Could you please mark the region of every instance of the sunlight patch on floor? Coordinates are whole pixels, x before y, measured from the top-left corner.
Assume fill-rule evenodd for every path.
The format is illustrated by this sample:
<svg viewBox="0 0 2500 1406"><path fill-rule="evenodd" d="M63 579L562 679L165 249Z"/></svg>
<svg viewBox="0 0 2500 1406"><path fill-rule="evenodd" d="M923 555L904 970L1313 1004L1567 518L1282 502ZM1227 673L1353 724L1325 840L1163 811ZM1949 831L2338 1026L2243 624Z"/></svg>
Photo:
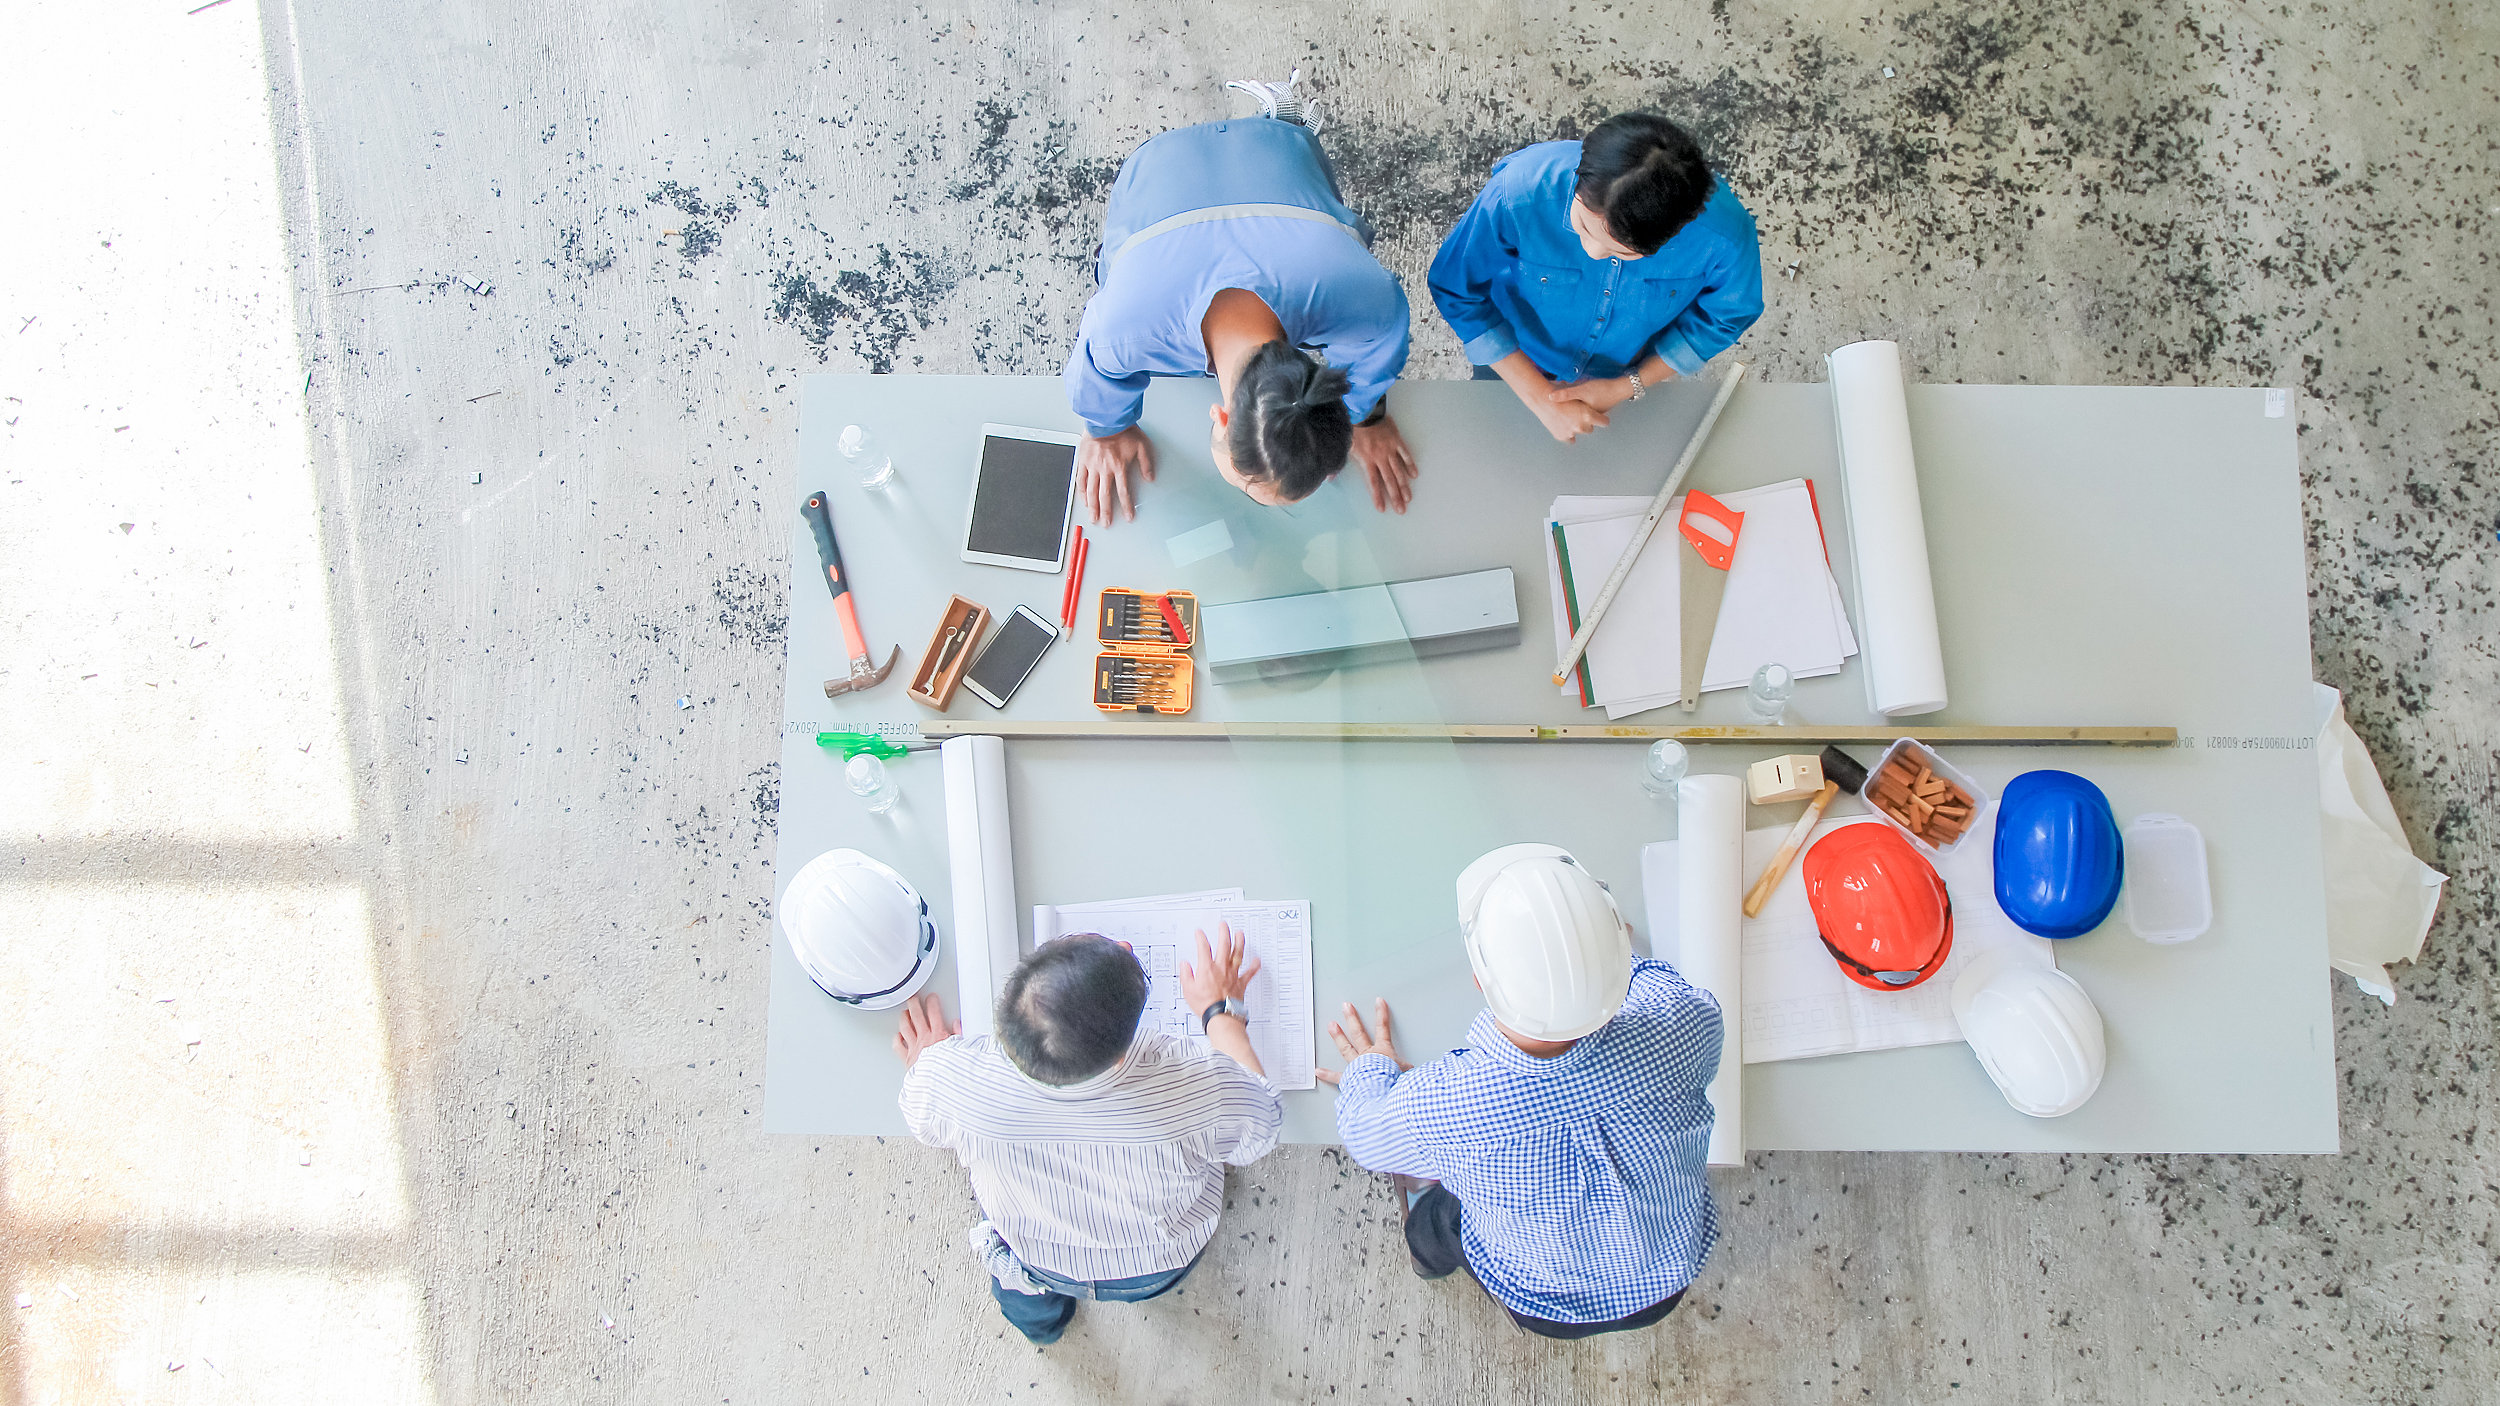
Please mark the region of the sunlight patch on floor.
<svg viewBox="0 0 2500 1406"><path fill-rule="evenodd" d="M376 845L360 833L316 489L257 4L109 6L30 0L11 8L12 77L0 95L8 130L46 135L11 148L14 260L0 336L0 686L11 720L0 744L0 1093L0 1402L190 1401L423 1403L432 1399L385 987L375 952Z"/></svg>

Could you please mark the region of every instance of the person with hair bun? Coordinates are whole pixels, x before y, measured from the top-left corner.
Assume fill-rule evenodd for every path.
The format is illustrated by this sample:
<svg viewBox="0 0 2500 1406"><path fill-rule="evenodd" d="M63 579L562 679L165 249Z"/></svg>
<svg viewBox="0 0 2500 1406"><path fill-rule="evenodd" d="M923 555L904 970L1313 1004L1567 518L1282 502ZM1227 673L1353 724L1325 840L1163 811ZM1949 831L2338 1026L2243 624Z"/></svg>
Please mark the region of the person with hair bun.
<svg viewBox="0 0 2500 1406"><path fill-rule="evenodd" d="M1753 220L1686 131L1659 115L1635 112L1610 117L1581 140L1531 144L1495 163L1487 184L1439 249L1428 275L1432 297L1482 379L1504 380L1556 440L1567 442L1607 424L1610 410L1668 379L1697 374L1709 359L1730 348L1763 311L1760 255Z"/></svg>
<svg viewBox="0 0 2500 1406"><path fill-rule="evenodd" d="M1095 523L1136 516L1131 476L1154 478L1154 451L1138 422L1147 386L1157 376L1213 377L1218 383L1209 452L1221 475L1262 504L1279 505L1306 498L1356 456L1362 462L1376 509L1404 512L1417 468L1384 399L1408 356L1410 308L1398 282L1369 252L1372 227L1344 203L1316 134L1317 112L1297 93L1299 70L1286 83L1235 83L1260 101L1263 115L1178 129L1147 140L1124 163L1112 189L1096 265L1098 290L1088 305L1062 379L1085 433L1078 452L1079 488Z"/></svg>

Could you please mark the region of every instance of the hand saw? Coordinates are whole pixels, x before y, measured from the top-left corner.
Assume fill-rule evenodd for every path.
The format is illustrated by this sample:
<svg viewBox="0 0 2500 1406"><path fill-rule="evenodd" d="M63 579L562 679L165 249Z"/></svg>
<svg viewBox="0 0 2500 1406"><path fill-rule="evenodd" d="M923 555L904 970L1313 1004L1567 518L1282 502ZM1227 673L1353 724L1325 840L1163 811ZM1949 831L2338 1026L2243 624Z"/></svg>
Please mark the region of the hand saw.
<svg viewBox="0 0 2500 1406"><path fill-rule="evenodd" d="M1687 493L1678 518L1680 567L1681 706L1687 713L1698 709L1704 671L1744 515L1729 508L1706 493L1695 490Z"/></svg>

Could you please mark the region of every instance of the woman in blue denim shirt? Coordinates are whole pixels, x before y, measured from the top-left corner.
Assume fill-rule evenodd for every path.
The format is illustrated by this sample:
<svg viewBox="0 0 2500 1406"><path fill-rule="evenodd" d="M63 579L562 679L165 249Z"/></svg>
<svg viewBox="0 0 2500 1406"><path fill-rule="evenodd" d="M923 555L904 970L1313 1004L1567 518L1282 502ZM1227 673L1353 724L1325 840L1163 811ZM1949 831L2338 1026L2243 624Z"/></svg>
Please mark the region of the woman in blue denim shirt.
<svg viewBox="0 0 2500 1406"><path fill-rule="evenodd" d="M1763 310L1760 256L1752 218L1681 128L1654 114L1632 113L1609 118L1580 142L1541 142L1506 156L1436 255L1428 278L1435 303L1460 338L1479 378L1504 380L1558 441L1606 426L1611 408L1670 378L1696 374L1707 360L1730 347Z"/></svg>

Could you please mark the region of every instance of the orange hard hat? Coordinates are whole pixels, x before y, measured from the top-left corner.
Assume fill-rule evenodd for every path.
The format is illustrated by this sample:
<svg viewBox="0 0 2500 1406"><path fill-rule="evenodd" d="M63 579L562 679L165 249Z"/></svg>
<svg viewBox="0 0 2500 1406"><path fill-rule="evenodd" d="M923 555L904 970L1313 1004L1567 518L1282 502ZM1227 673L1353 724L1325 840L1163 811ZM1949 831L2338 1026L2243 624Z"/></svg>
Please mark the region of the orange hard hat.
<svg viewBox="0 0 2500 1406"><path fill-rule="evenodd" d="M1942 967L1951 949L1953 925L1950 896L1933 866L1897 831L1877 822L1842 827L1818 840L1804 855L1803 875L1809 902L1823 943L1850 979L1875 991L1899 991L1918 985Z"/></svg>

